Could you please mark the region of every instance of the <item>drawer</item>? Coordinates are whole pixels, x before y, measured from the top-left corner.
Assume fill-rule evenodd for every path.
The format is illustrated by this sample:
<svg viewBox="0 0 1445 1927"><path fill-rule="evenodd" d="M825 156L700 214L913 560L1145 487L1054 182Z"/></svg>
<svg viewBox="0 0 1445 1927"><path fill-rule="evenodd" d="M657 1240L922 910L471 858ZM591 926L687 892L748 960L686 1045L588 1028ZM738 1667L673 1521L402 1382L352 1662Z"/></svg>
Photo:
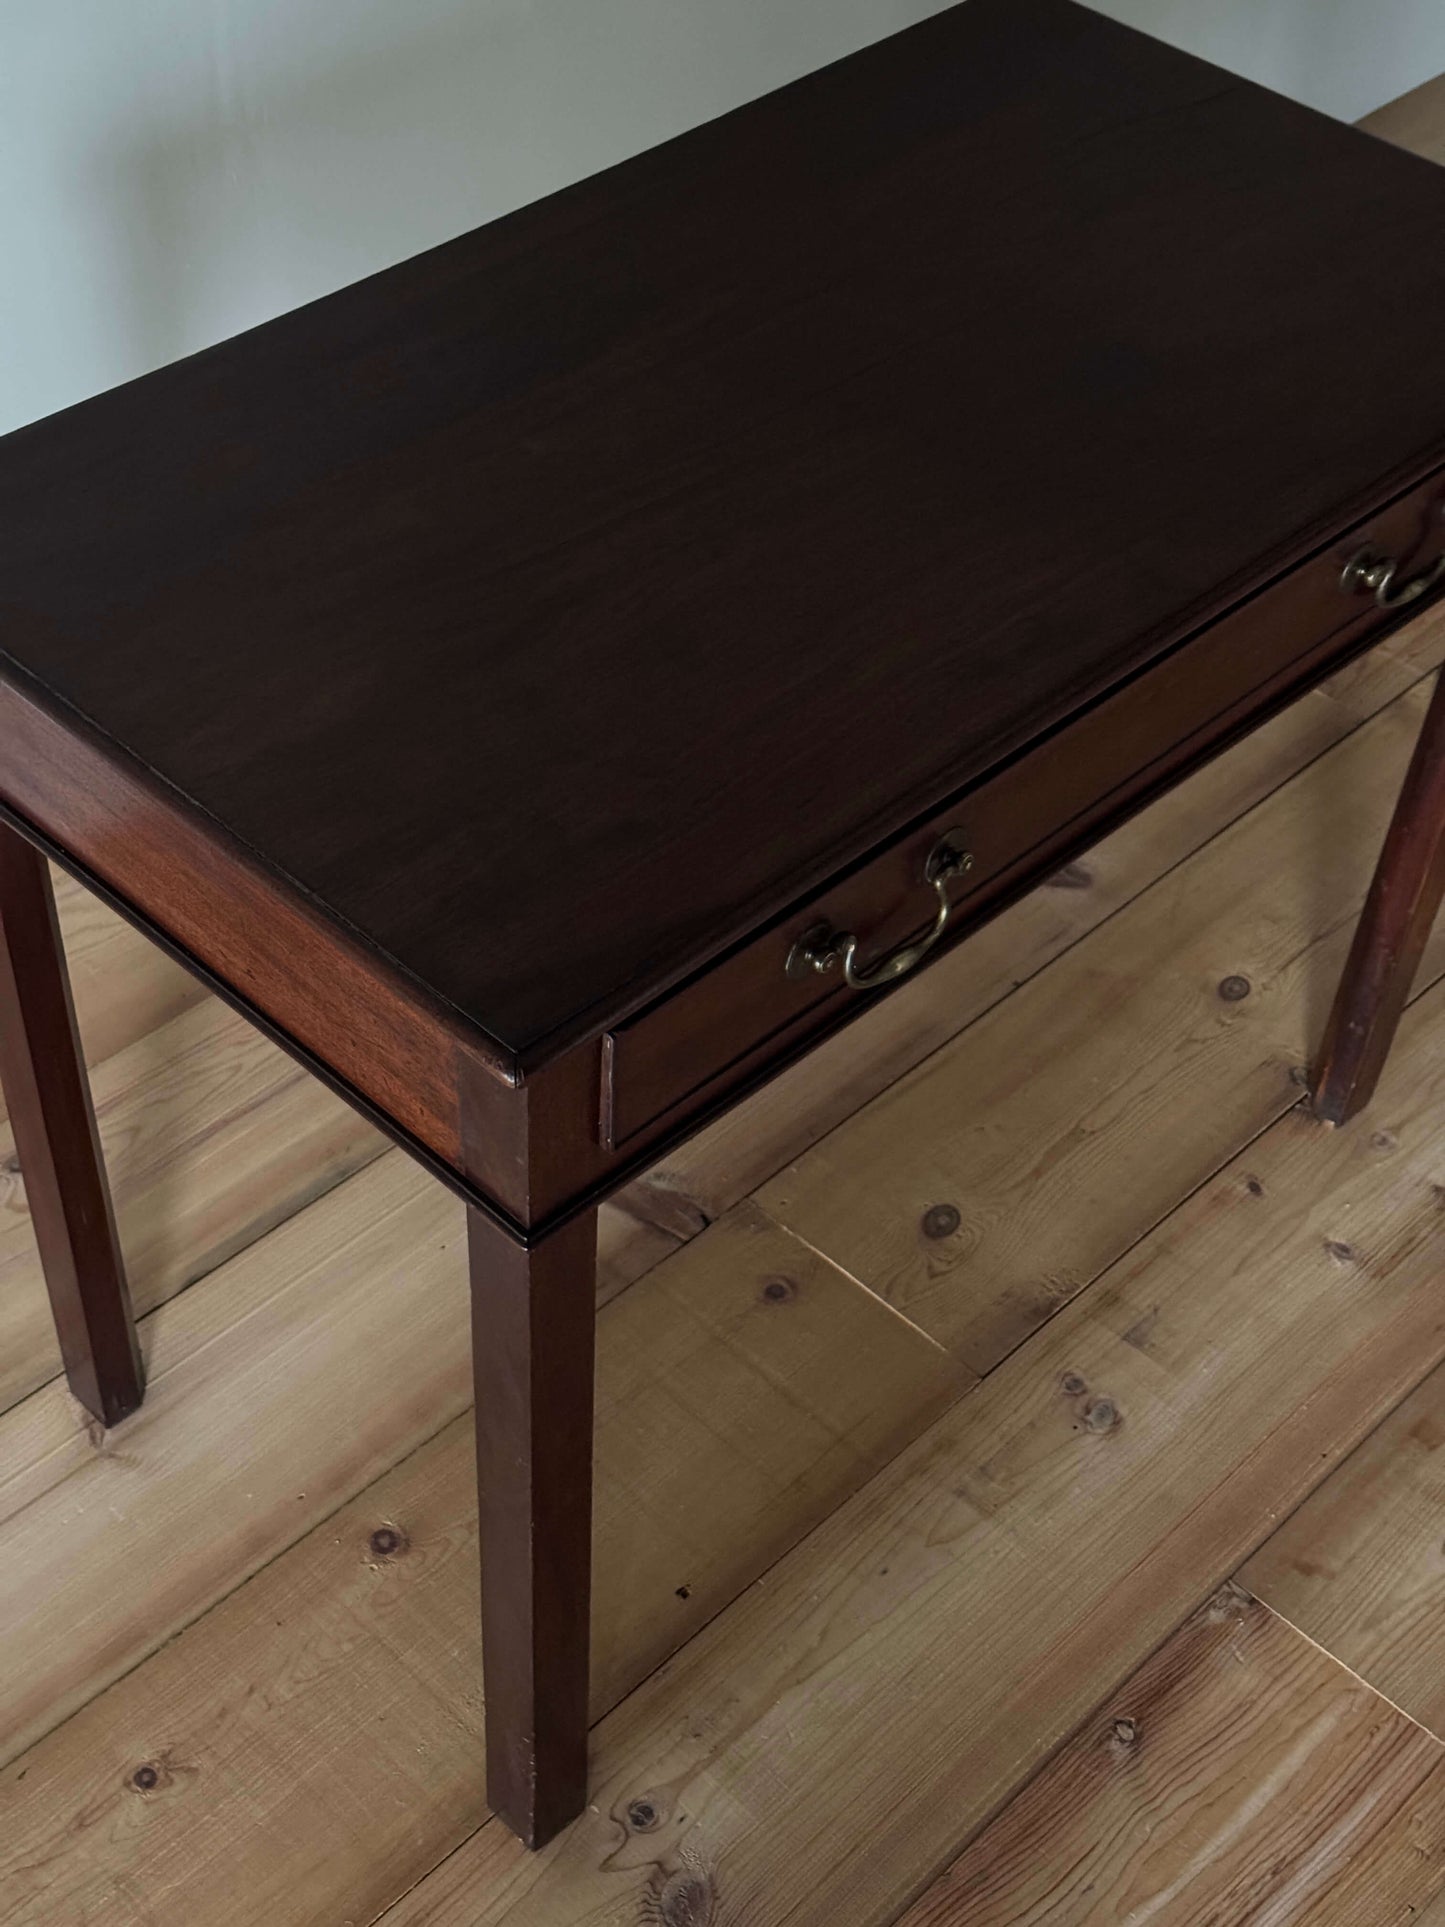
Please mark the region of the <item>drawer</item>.
<svg viewBox="0 0 1445 1927"><path fill-rule="evenodd" d="M600 1129L604 1148L616 1152L646 1130L677 1121L792 1054L906 972L909 955L948 913L927 954L936 954L1238 734L1375 638L1437 586L1431 574L1445 545L1445 483L1438 474L1217 620L972 786L957 792L913 827L665 998L603 1037ZM854 988L846 979L843 952L852 935L851 974L873 988ZM1384 557L1410 558L1392 577Z"/></svg>

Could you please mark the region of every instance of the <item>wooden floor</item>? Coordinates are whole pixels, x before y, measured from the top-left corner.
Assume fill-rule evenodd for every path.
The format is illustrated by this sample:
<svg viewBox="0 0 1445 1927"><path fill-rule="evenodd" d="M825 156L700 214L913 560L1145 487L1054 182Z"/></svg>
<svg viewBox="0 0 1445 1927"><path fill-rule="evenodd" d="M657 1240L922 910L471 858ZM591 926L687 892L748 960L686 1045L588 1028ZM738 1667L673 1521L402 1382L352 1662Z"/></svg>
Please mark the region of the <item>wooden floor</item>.
<svg viewBox="0 0 1445 1927"><path fill-rule="evenodd" d="M64 1391L11 1146L0 1153L0 1923L590 1927L1066 1927L1133 1921L1200 1927L1445 1925L1445 928L1435 934L1391 1069L1371 1110L1336 1133L1301 1109L1301 1083L1445 637L1445 612L1423 618L1188 783L607 1208L600 1301L593 1808L545 1853L528 1857L484 1809L463 1227L456 1201L73 885L62 885L63 920L151 1376L143 1412L106 1436ZM1436 88L1385 111L1383 130L1445 159L1445 96Z"/></svg>

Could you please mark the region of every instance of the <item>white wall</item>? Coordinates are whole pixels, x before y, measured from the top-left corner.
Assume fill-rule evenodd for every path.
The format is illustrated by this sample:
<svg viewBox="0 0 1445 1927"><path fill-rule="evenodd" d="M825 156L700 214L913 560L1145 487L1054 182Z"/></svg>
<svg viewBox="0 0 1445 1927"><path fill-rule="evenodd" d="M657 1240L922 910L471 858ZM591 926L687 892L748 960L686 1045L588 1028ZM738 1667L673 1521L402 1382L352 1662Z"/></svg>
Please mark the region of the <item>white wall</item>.
<svg viewBox="0 0 1445 1927"><path fill-rule="evenodd" d="M1445 70L1445 7L1440 0L1089 0L1102 11L1342 119L1356 119Z"/></svg>
<svg viewBox="0 0 1445 1927"><path fill-rule="evenodd" d="M288 308L605 165L936 10L938 0L322 0L0 0L0 431L19 424ZM1445 7L1440 0L1108 0L1106 10L1340 115L1354 117L1445 67Z"/></svg>

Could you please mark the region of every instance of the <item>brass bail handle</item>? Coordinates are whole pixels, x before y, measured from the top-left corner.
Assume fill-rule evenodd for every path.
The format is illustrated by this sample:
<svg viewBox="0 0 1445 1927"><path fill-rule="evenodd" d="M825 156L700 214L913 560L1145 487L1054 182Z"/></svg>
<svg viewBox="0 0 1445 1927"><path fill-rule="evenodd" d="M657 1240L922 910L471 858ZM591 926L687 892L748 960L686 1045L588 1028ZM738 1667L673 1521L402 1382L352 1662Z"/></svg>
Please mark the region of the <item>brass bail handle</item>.
<svg viewBox="0 0 1445 1927"><path fill-rule="evenodd" d="M826 922L812 926L797 939L787 959L787 974L795 978L813 972L826 973L842 962L844 982L855 990L870 992L911 972L937 944L948 924L952 907L948 893L949 880L971 869L974 859L964 845L962 831L953 829L946 832L928 856L923 877L935 890L938 907L933 923L923 936L861 969L856 964L860 938L853 932L834 931Z"/></svg>
<svg viewBox="0 0 1445 1927"><path fill-rule="evenodd" d="M1401 562L1367 546L1359 551L1347 564L1341 576L1341 589L1358 594L1372 593L1378 606L1385 609L1397 609L1413 604L1445 579L1445 554L1438 558L1429 568L1397 585ZM1445 519L1445 502L1437 510L1437 519Z"/></svg>

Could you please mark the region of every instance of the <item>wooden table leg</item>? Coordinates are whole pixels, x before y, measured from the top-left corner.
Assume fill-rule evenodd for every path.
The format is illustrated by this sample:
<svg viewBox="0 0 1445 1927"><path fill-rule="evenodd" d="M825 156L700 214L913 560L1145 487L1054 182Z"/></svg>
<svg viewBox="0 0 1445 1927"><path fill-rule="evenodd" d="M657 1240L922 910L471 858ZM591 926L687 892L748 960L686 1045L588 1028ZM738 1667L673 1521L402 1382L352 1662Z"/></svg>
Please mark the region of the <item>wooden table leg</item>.
<svg viewBox="0 0 1445 1927"><path fill-rule="evenodd" d="M584 1807L587 1788L596 1214L588 1211L532 1249L524 1251L475 1209L468 1211L478 1460L488 1800L493 1809L530 1847L541 1846Z"/></svg>
<svg viewBox="0 0 1445 1927"><path fill-rule="evenodd" d="M1445 677L1437 683L1387 835L1325 1033L1313 1079L1314 1105L1320 1117L1342 1125L1369 1101L1383 1067L1445 890Z"/></svg>
<svg viewBox="0 0 1445 1927"><path fill-rule="evenodd" d="M143 1399L143 1371L46 861L34 847L7 826L0 823L0 1073L69 1385L79 1401L108 1427L134 1411Z"/></svg>

